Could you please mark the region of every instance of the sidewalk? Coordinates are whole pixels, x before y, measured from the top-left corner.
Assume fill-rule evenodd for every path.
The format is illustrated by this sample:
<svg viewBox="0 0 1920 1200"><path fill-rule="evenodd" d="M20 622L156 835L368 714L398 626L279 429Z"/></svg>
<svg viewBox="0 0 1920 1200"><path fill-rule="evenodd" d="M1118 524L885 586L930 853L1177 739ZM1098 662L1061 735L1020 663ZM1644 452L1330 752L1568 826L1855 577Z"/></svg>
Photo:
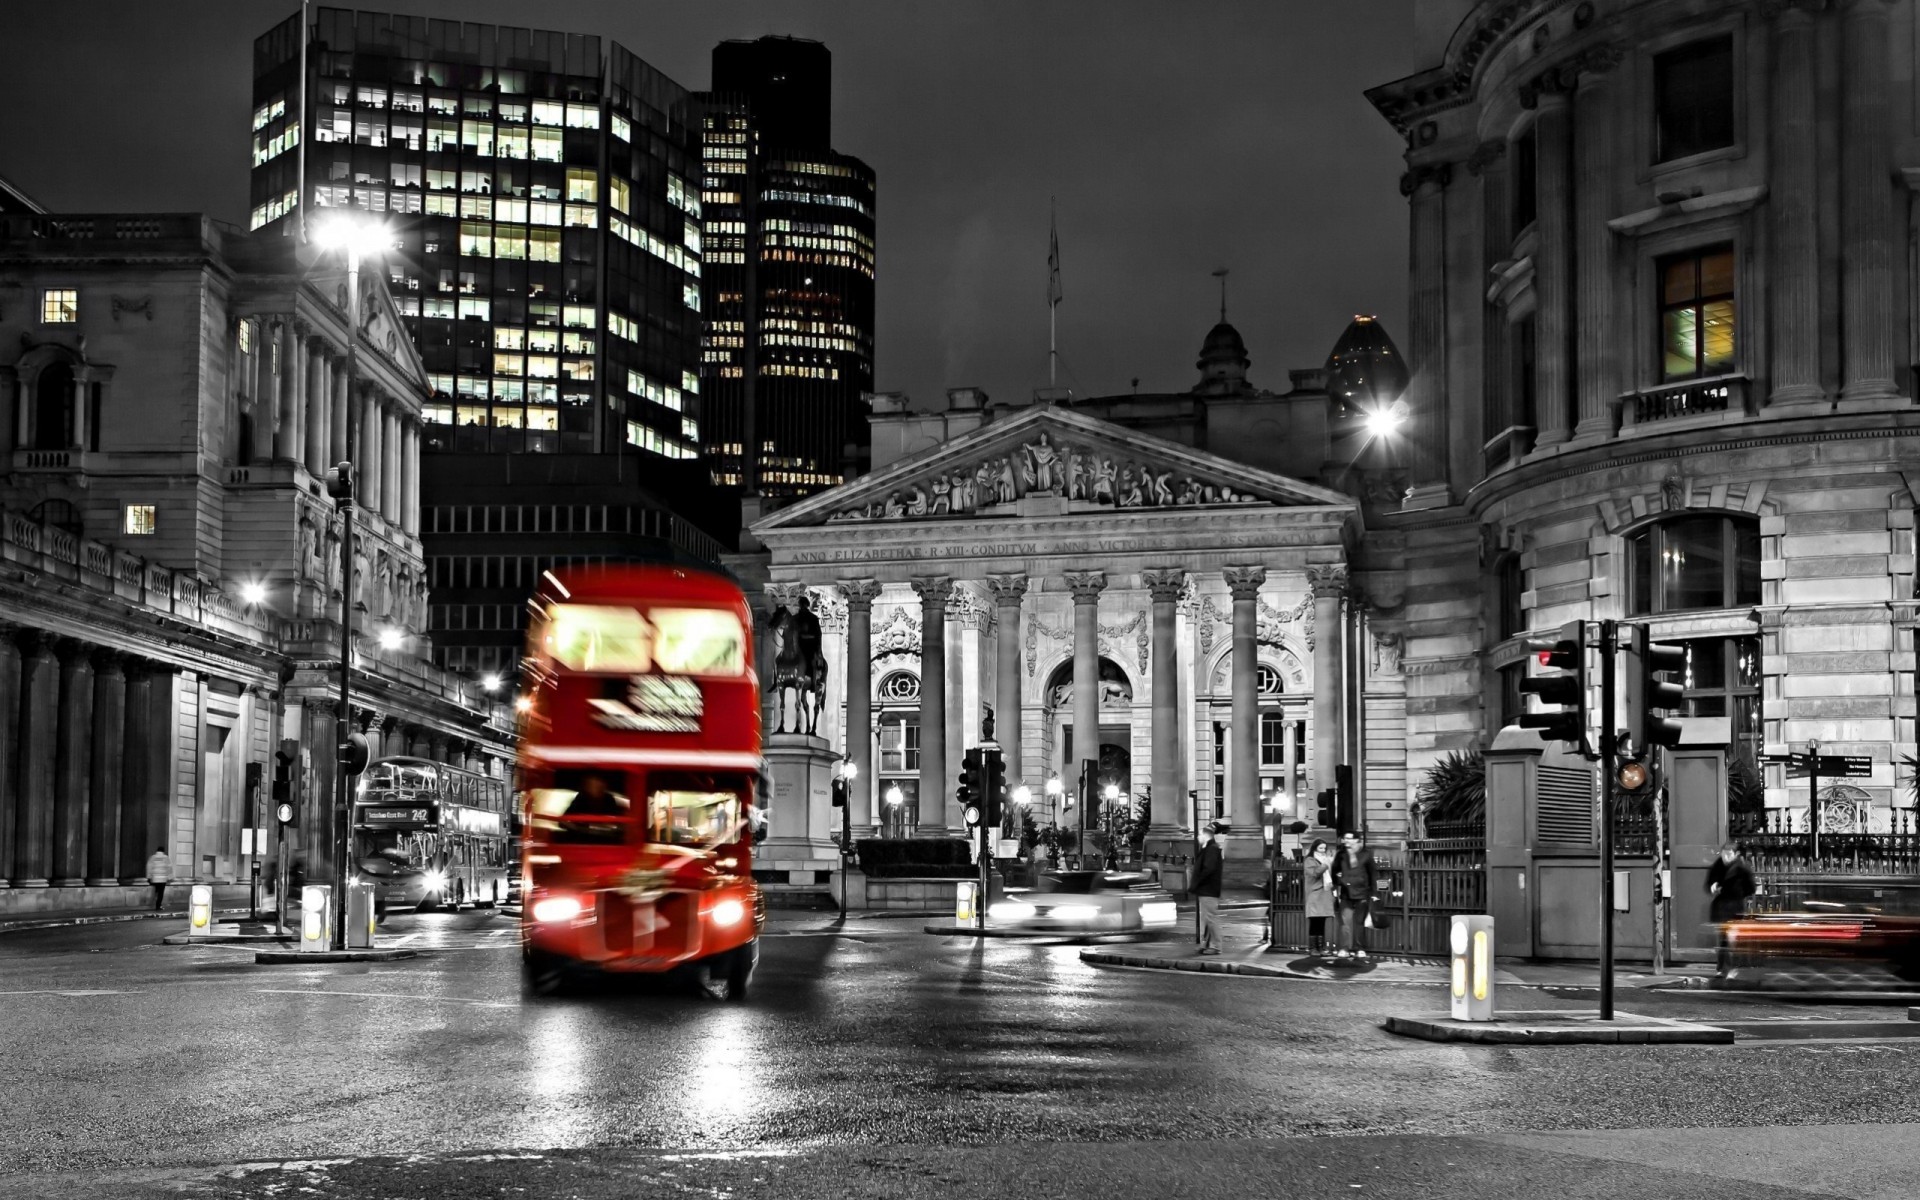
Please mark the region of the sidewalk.
<svg viewBox="0 0 1920 1200"><path fill-rule="evenodd" d="M0 934L64 927L148 920L175 920L184 923L188 916L185 898L178 904L169 903L157 912L148 907L92 908L65 910L52 910L0 920ZM214 907L214 918L244 918L252 915L249 907ZM263 915L272 912L270 905L262 908Z"/></svg>

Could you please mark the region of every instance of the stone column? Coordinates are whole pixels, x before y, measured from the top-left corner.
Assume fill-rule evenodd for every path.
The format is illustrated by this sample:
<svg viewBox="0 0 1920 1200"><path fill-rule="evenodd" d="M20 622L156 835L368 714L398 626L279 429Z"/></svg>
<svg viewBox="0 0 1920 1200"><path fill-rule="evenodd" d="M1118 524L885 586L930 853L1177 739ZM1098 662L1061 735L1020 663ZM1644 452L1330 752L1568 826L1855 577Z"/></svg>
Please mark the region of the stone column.
<svg viewBox="0 0 1920 1200"><path fill-rule="evenodd" d="M325 339L315 336L307 339L308 363L304 401L302 406L303 436L302 452L309 472L319 478L324 475L331 403L328 384L328 364Z"/></svg>
<svg viewBox="0 0 1920 1200"><path fill-rule="evenodd" d="M1893 208L1891 195L1889 93L1889 21L1885 0L1845 0L1843 7L1843 117L1841 143L1843 368L1842 401L1872 401L1894 396L1893 263Z"/></svg>
<svg viewBox="0 0 1920 1200"><path fill-rule="evenodd" d="M1508 144L1503 139L1483 143L1467 163L1468 170L1480 179L1484 236L1483 265L1490 281L1492 266L1509 258L1513 241L1510 212L1512 183L1510 178ZM1485 301L1483 333L1483 433L1488 441L1516 424L1513 410L1510 329L1504 308Z"/></svg>
<svg viewBox="0 0 1920 1200"><path fill-rule="evenodd" d="M19 806L19 779L16 768L20 745L17 739L22 703L21 657L15 627L0 625L0 885L13 873L17 842L16 823Z"/></svg>
<svg viewBox="0 0 1920 1200"><path fill-rule="evenodd" d="M1107 584L1105 573L1099 570L1065 571L1065 581L1073 597L1074 615L1072 730L1072 758L1062 763L1063 783L1070 792L1079 787L1082 761L1091 759L1097 762L1100 750L1099 703L1098 602Z"/></svg>
<svg viewBox="0 0 1920 1200"><path fill-rule="evenodd" d="M1318 791L1335 786L1335 767L1343 762L1343 627L1341 605L1348 578L1348 568L1344 564L1310 567L1307 574L1314 599L1315 622L1313 647L1314 681L1312 744L1313 790Z"/></svg>
<svg viewBox="0 0 1920 1200"><path fill-rule="evenodd" d="M1453 176L1451 164L1433 164L1410 171L1403 182L1403 190L1410 198L1409 386L1406 394L1411 416L1403 439L1413 487L1430 495L1419 500L1422 507L1444 506L1446 499L1448 422L1446 382L1446 332L1447 306L1445 202L1444 190Z"/></svg>
<svg viewBox="0 0 1920 1200"><path fill-rule="evenodd" d="M121 871L119 818L123 779L126 689L122 661L118 655L110 652L101 655L95 669L91 765L91 788L86 882L91 886L117 885Z"/></svg>
<svg viewBox="0 0 1920 1200"><path fill-rule="evenodd" d="M382 429L383 451L381 512L388 522L396 526L400 523L400 499L402 482L401 463L401 417L397 405L389 404L385 409Z"/></svg>
<svg viewBox="0 0 1920 1200"><path fill-rule="evenodd" d="M328 467L350 460L352 453L347 444L347 407L350 395L345 358L335 360L332 381L331 414L328 423Z"/></svg>
<svg viewBox="0 0 1920 1200"><path fill-rule="evenodd" d="M1569 439L1570 274L1572 251L1570 232L1568 102L1565 95L1551 92L1538 96L1536 123L1536 240L1534 286L1536 301L1535 401L1538 447L1559 443Z"/></svg>
<svg viewBox="0 0 1920 1200"><path fill-rule="evenodd" d="M85 882L92 757L90 744L93 734L93 670L90 647L74 646L61 661L53 831L54 867L53 887L82 886Z"/></svg>
<svg viewBox="0 0 1920 1200"><path fill-rule="evenodd" d="M403 481L401 500L401 517L403 530L406 534L417 536L420 530L419 497L420 447L421 424L410 417L403 422L400 473Z"/></svg>
<svg viewBox="0 0 1920 1200"><path fill-rule="evenodd" d="M52 873L52 834L59 699L59 662L51 639L40 635L22 650L18 737L20 770L18 782L13 887L46 887Z"/></svg>
<svg viewBox="0 0 1920 1200"><path fill-rule="evenodd" d="M1772 173L1768 198L1772 237L1768 300L1772 320L1769 335L1772 349L1770 405L1817 402L1825 398L1820 375L1819 255L1817 226L1818 150L1814 17L1800 4L1786 6L1775 18L1772 102Z"/></svg>
<svg viewBox="0 0 1920 1200"><path fill-rule="evenodd" d="M1301 801L1300 796L1302 790L1298 785L1299 767L1297 722L1292 720L1283 721L1283 770L1284 790L1292 803L1289 819L1295 819L1307 809Z"/></svg>
<svg viewBox="0 0 1920 1200"><path fill-rule="evenodd" d="M258 325L263 335L257 342L258 372L258 386L254 396L251 460L257 463L271 462L275 445L273 441L279 390L279 371L275 369L289 355L283 337L283 324L263 318Z"/></svg>
<svg viewBox="0 0 1920 1200"><path fill-rule="evenodd" d="M1001 748L1009 789L1025 783L1039 795L1045 790L1027 779L1022 756L1021 734L1022 730L1020 659L1022 632L1021 612L1030 579L1025 573L989 574L986 581L993 594L996 613L995 740Z"/></svg>
<svg viewBox="0 0 1920 1200"><path fill-rule="evenodd" d="M149 829L156 824L164 824L164 813L157 820L149 810L151 744L153 727L152 673L142 664L135 663L127 669L125 679L125 711L119 822L120 846L119 870L121 883L137 883L143 880L146 860L157 844L149 841Z"/></svg>
<svg viewBox="0 0 1920 1200"><path fill-rule="evenodd" d="M361 513L378 513L381 507L382 448L381 439L383 421L379 399L375 391L370 387L364 389L359 401L360 405L359 446L357 459L356 503Z"/></svg>
<svg viewBox="0 0 1920 1200"><path fill-rule="evenodd" d="M1151 679L1151 828L1172 835L1186 828L1185 775L1179 730L1178 682L1179 670L1176 643L1176 606L1185 582L1185 570L1170 567L1144 569L1141 578L1151 597L1152 674Z"/></svg>
<svg viewBox="0 0 1920 1200"><path fill-rule="evenodd" d="M1574 195L1576 231L1578 420L1573 436L1580 441L1609 438L1613 429L1613 409L1618 390L1614 366L1618 335L1612 324L1613 235L1607 224L1612 212L1614 116L1613 67L1619 55L1605 47L1584 56L1577 90L1574 133L1578 180Z"/></svg>
<svg viewBox="0 0 1920 1200"><path fill-rule="evenodd" d="M304 353L303 340L292 321L282 325L280 335L281 354L278 384L273 414L273 458L277 461L296 460L302 452L301 431L297 416L302 406L301 386Z"/></svg>
<svg viewBox="0 0 1920 1200"><path fill-rule="evenodd" d="M945 634L947 602L952 589L951 577L943 575L917 576L910 582L921 598L922 616L921 643L920 751L918 833L941 834L948 828L948 797L954 793L957 774L950 778L946 754L946 705L947 695Z"/></svg>
<svg viewBox="0 0 1920 1200"><path fill-rule="evenodd" d="M1261 822L1259 795L1259 722L1257 680L1257 596L1267 573L1262 565L1226 566L1222 575L1232 597L1231 672L1230 676L1231 724L1229 803L1224 817L1243 827L1258 827Z"/></svg>
<svg viewBox="0 0 1920 1200"><path fill-rule="evenodd" d="M851 789L849 821L858 836L878 825L873 802L878 783L873 760L871 605L881 592L881 584L870 577L837 582L847 602L847 660L844 674L847 700L847 715L844 736L845 755L857 772Z"/></svg>

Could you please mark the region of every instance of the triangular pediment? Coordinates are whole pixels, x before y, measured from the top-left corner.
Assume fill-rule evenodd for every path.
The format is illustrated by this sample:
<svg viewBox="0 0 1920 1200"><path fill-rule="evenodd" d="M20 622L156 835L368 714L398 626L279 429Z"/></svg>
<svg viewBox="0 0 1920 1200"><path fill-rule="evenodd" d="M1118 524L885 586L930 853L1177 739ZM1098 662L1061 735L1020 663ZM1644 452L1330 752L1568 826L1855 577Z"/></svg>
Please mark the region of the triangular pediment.
<svg viewBox="0 0 1920 1200"><path fill-rule="evenodd" d="M1355 500L1339 492L1246 465L1065 408L1037 407L978 429L774 513L753 526L754 533L832 524L1029 516L1035 498L1064 512L1092 512L1104 509L1140 511L1261 506L1354 508Z"/></svg>

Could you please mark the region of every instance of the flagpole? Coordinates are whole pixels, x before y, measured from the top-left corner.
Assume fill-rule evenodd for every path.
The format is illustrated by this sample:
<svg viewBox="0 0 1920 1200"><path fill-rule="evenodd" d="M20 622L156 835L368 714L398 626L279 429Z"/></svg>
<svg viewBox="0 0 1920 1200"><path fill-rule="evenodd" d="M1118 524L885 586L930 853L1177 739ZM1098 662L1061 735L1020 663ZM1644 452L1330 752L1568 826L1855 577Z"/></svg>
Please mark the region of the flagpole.
<svg viewBox="0 0 1920 1200"><path fill-rule="evenodd" d="M1057 391L1057 305L1061 298L1061 289L1059 281L1059 255L1057 231L1057 208L1054 200L1050 196L1050 228L1048 298L1049 308L1049 392Z"/></svg>

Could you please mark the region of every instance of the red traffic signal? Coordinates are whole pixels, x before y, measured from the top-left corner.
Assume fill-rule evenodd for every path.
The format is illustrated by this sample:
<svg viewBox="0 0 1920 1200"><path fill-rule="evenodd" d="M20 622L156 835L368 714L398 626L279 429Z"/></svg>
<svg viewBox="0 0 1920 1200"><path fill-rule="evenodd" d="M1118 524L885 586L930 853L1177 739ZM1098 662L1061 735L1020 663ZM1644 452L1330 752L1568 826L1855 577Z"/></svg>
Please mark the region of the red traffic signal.
<svg viewBox="0 0 1920 1200"><path fill-rule="evenodd" d="M1522 693L1539 697L1542 708L1520 715L1519 727L1537 729L1548 740L1569 743L1584 750L1586 738L1586 627L1584 621L1572 621L1563 627L1558 639L1528 641L1527 646L1535 655L1540 668L1564 673L1531 676L1521 681L1518 688Z"/></svg>

